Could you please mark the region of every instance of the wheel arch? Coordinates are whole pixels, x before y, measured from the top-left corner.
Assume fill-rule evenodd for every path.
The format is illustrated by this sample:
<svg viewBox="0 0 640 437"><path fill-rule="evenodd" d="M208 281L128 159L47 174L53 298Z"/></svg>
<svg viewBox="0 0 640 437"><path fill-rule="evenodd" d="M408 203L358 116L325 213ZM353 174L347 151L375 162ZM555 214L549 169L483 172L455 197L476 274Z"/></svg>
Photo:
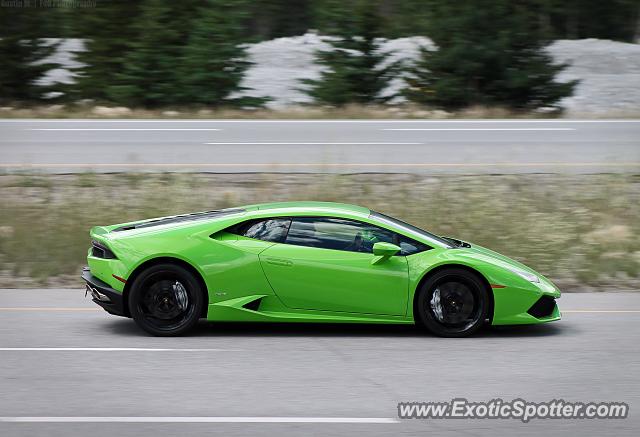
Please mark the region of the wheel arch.
<svg viewBox="0 0 640 437"><path fill-rule="evenodd" d="M205 303L203 306L203 313L200 317L206 317L209 303L209 291L203 276L199 270L187 261L176 257L168 256L162 256L146 260L138 265L131 273L128 277L123 290L123 305L126 315L130 318L128 302L128 295L132 285L140 274L146 269L155 265L164 264L173 264L181 267L193 274L201 287L205 298Z"/></svg>
<svg viewBox="0 0 640 437"><path fill-rule="evenodd" d="M488 280L481 272L476 269L464 264L454 263L445 263L437 266L425 273L418 283L414 292L412 306L412 314L415 322L417 320L417 300L420 290L425 282L440 271L450 269L460 269L465 270L477 276L485 286L489 299L489 308L488 313L490 325L492 323L494 312L494 297L493 290Z"/></svg>

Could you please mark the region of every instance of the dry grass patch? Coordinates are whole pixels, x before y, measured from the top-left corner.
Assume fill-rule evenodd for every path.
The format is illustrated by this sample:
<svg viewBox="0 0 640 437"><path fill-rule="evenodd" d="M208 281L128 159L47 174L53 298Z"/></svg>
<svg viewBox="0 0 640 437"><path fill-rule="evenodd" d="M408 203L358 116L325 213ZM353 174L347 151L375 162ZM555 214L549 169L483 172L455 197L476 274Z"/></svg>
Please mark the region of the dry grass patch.
<svg viewBox="0 0 640 437"><path fill-rule="evenodd" d="M397 174L375 175L192 174L178 173L150 174L86 174L72 175L0 175L0 286L50 286L79 285L78 273L84 261L89 243L89 227L158 216L270 201L297 200L320 200L356 203L393 215L440 234L455 236L488 247L524 262L556 281L565 289L640 289L640 177L633 175L586 175L430 176Z"/></svg>

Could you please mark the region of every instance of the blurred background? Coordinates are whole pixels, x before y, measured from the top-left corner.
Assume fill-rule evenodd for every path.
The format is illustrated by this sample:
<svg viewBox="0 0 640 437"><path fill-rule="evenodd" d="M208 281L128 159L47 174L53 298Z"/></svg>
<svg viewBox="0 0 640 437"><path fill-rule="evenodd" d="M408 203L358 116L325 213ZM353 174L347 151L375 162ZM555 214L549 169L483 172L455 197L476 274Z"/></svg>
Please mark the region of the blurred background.
<svg viewBox="0 0 640 437"><path fill-rule="evenodd" d="M638 161L640 92L640 3L632 0L512 1L381 0L377 1L285 0L91 1L3 1L0 10L0 112L1 122L0 277L1 286L77 285L90 226L142 218L270 200L311 199L355 202L394 214L439 233L458 236L499 250L539 269L566 289L637 288L640 268ZM323 125L286 123L288 119L441 120L446 124L414 125L404 133L397 125L327 124ZM626 124L525 124L542 118L628 119ZM524 124L465 124L464 120L515 118ZM246 118L246 126L182 122ZM140 123L74 124L76 118L98 122L126 118ZM281 125L250 124L251 119L281 119ZM68 119L68 123L38 124L37 119ZM28 125L17 121L26 118L37 120Z"/></svg>
<svg viewBox="0 0 640 437"><path fill-rule="evenodd" d="M351 107L343 116L387 116L388 104L402 105L401 116L444 117L475 109L474 116L564 112L587 114L636 116L640 97L640 4L634 0L613 0L605 3L587 0L470 1L422 0L359 0L347 2L332 0L268 0L109 1L92 0L24 1L3 0L0 10L0 54L4 63L0 76L0 116L25 116L29 114L66 117L81 114L100 116L167 114L211 117L211 112L236 108L255 111L261 108L282 109L293 106Z"/></svg>
<svg viewBox="0 0 640 437"><path fill-rule="evenodd" d="M0 382L0 435L132 435L185 434L264 435L414 434L555 434L608 435L638 435L638 415L622 420L447 421L394 421L398 401L525 399L540 402L562 397L570 401L626 401L635 412L639 391L640 237L640 4L639 0L176 0L0 0ZM108 316L82 297L81 267L85 264L91 226L279 200L320 200L356 203L402 219L434 232L488 247L527 264L555 282L564 292L559 304L564 320L550 325L487 330L470 339L437 339L407 327L340 326L336 327L203 324L190 338L144 338L131 321ZM268 424L153 423L155 416L196 416L267 417ZM79 416L83 424L7 423L5 417ZM151 416L147 424L91 423L91 416ZM361 424L327 424L322 417L363 417ZM312 417L307 424L276 423L281 416Z"/></svg>

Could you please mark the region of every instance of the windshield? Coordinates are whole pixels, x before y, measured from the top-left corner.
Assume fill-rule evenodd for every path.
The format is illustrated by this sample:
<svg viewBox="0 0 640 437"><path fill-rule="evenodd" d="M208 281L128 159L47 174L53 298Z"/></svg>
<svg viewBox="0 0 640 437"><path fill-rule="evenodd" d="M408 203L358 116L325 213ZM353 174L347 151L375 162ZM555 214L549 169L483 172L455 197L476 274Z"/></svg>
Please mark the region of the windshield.
<svg viewBox="0 0 640 437"><path fill-rule="evenodd" d="M400 228L410 233L419 235L420 236L439 243L449 248L457 247L453 240L452 240L441 237L405 222L378 212L372 211L370 216L382 221L386 222L398 228Z"/></svg>

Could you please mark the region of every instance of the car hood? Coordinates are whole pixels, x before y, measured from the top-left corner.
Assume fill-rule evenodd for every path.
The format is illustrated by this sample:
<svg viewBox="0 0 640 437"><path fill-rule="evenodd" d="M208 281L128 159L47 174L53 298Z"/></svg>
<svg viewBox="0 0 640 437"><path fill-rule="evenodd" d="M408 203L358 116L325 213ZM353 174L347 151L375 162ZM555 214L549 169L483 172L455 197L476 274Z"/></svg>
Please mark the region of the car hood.
<svg viewBox="0 0 640 437"><path fill-rule="evenodd" d="M497 252L481 246L473 244L472 243L470 248L456 248L451 250L461 251L463 256L469 256L475 259L488 262L507 268L516 268L521 270L539 275L539 273L524 264Z"/></svg>
<svg viewBox="0 0 640 437"><path fill-rule="evenodd" d="M559 296L560 291L550 280L536 271L522 263L508 257L499 253L478 245L471 244L471 247L464 247L449 249L456 252L456 258L463 258L467 257L477 262L479 261L499 267L513 272L516 269L534 274L538 277L540 281L538 285L543 291L548 292L554 295Z"/></svg>

